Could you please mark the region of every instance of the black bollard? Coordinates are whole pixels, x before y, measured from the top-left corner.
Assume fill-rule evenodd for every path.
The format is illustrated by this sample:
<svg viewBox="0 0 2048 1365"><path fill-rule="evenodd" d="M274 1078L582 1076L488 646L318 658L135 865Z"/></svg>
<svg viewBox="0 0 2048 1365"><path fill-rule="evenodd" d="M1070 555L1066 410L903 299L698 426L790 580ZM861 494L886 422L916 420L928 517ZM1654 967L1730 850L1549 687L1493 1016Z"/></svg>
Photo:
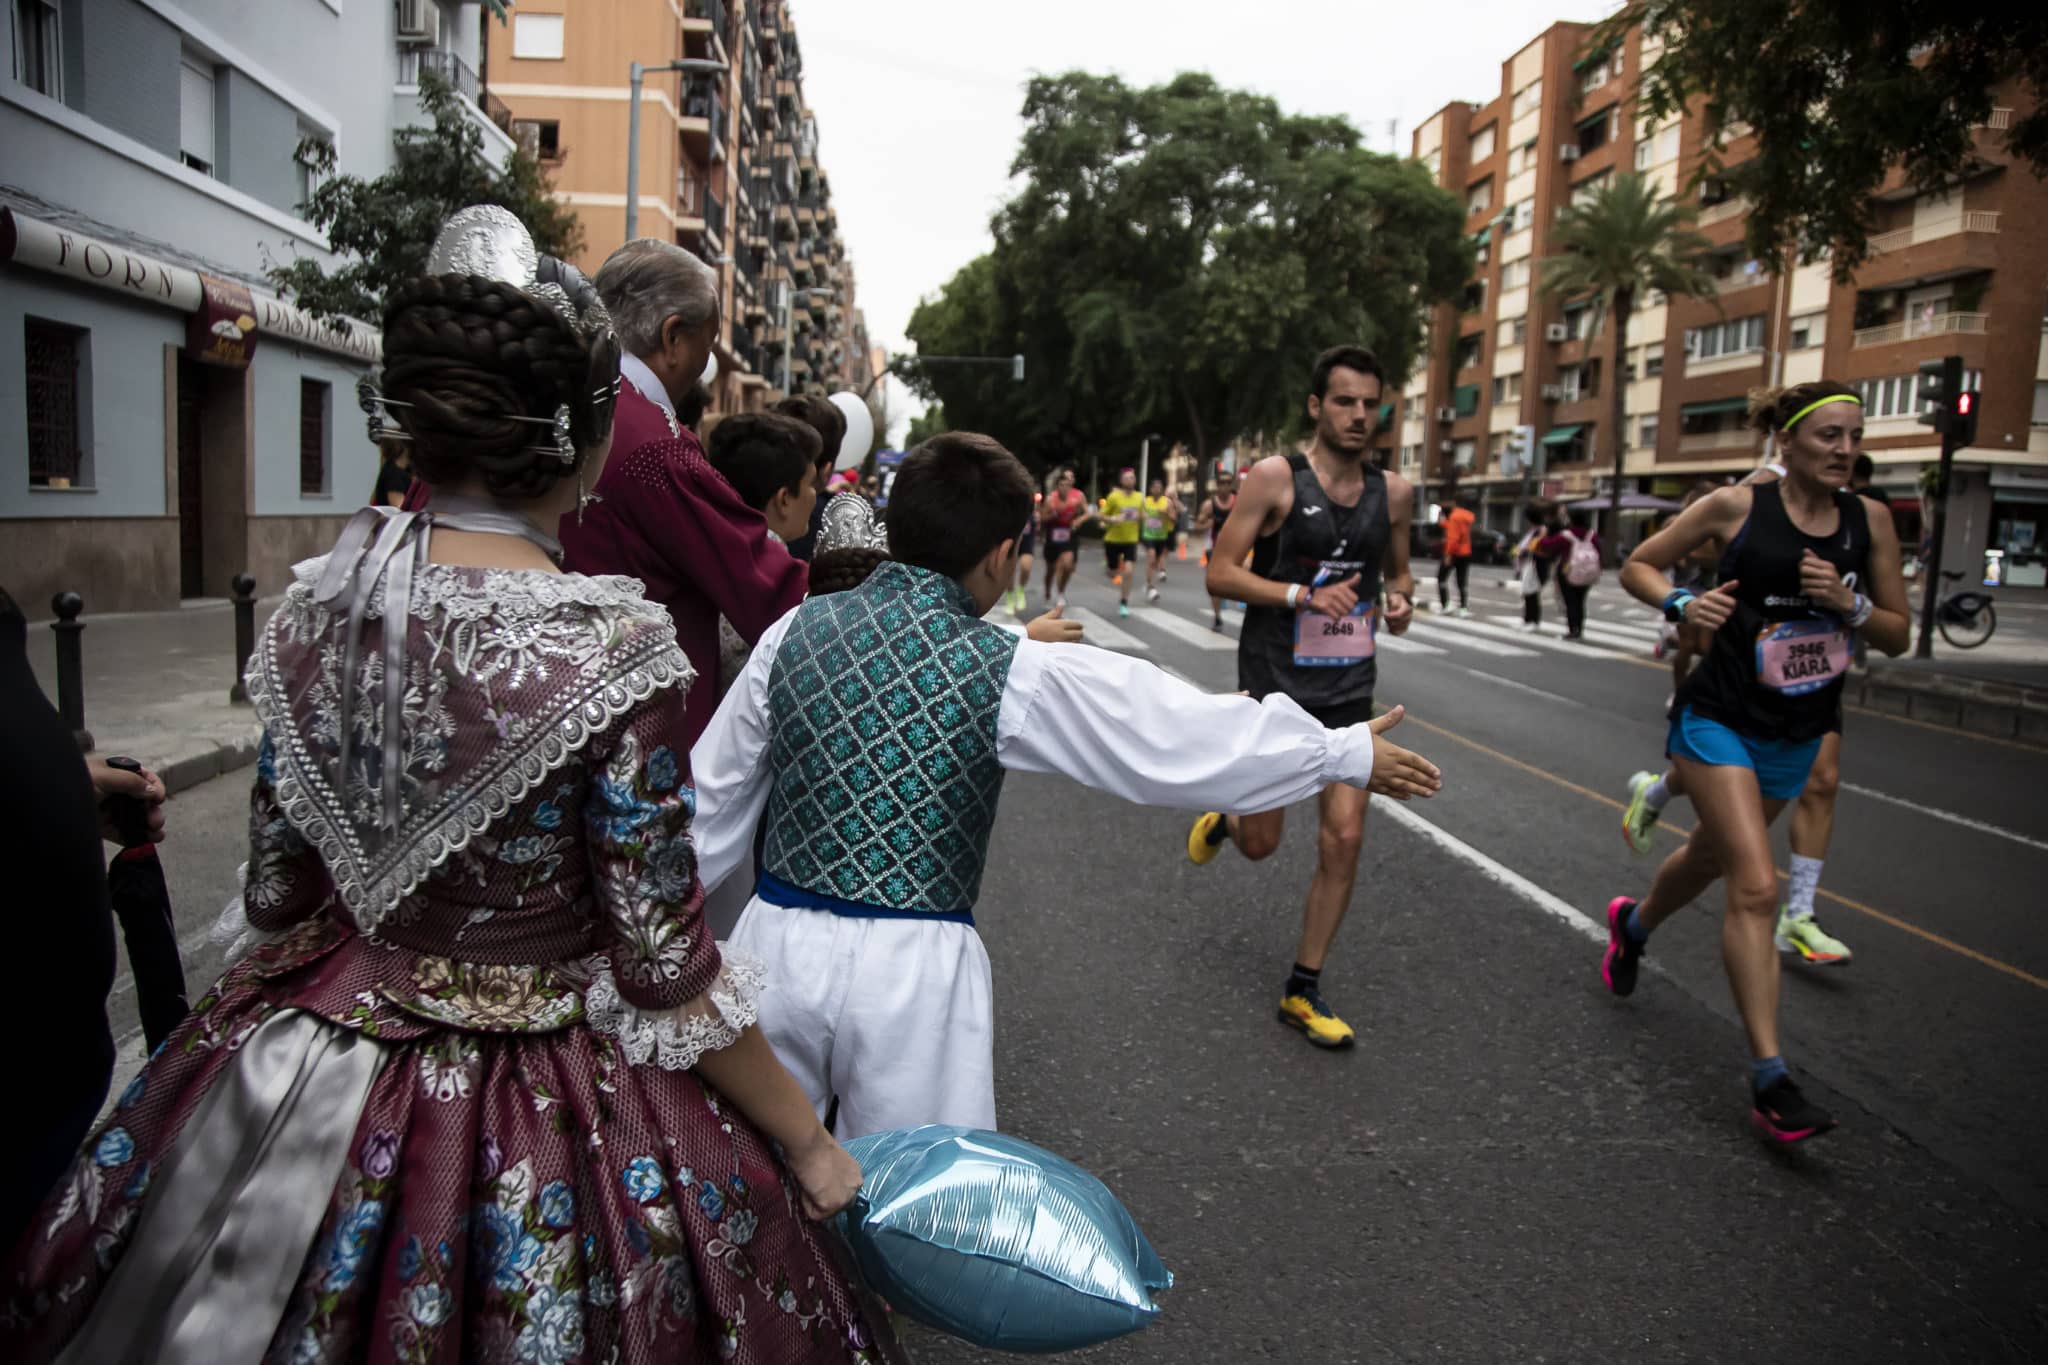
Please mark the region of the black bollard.
<svg viewBox="0 0 2048 1365"><path fill-rule="evenodd" d="M94 746L93 736L84 728L84 713L82 663L82 634L85 624L75 619L82 613L82 597L74 592L62 592L52 596L52 610L58 619L49 624L56 637L58 707L63 724L72 731L82 753L90 753Z"/></svg>
<svg viewBox="0 0 2048 1365"><path fill-rule="evenodd" d="M235 640L235 671L230 693L230 702L246 704L249 700L244 681L245 670L254 646L255 579L245 572L236 576L232 581Z"/></svg>

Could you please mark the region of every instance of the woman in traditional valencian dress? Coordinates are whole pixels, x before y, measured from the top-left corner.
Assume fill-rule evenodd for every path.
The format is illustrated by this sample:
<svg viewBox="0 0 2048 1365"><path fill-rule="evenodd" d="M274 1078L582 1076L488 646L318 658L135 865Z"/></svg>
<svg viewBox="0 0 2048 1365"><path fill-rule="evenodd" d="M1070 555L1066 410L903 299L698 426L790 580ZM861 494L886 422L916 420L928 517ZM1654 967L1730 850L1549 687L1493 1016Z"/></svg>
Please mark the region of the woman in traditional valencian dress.
<svg viewBox="0 0 2048 1365"><path fill-rule="evenodd" d="M666 713L693 679L666 617L630 580L560 574L548 528L573 508L605 458L618 355L594 291L572 270L542 259L504 211L476 209L451 220L422 279L397 288L386 307L383 399L434 491L431 515L365 510L326 559L306 563L250 662L248 686L263 728L243 901L258 946L229 970L121 1096L11 1255L0 1283L0 1357L9 1360L235 1362L865 1361L876 1358L867 1326L811 1221L849 1202L861 1178L753 1027L758 969L724 958L703 931L682 755L665 743Z"/></svg>

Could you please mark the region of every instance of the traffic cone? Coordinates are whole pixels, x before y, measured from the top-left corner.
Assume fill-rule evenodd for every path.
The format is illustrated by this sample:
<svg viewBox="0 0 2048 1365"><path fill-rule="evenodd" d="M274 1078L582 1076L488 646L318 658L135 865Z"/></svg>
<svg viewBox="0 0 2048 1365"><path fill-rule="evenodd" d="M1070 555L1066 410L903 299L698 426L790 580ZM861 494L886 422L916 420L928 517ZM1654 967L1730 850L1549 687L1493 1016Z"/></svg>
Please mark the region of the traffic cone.
<svg viewBox="0 0 2048 1365"><path fill-rule="evenodd" d="M1182 561L1186 561L1188 557L1186 544L1183 539L1179 544L1178 549L1178 558Z"/></svg>

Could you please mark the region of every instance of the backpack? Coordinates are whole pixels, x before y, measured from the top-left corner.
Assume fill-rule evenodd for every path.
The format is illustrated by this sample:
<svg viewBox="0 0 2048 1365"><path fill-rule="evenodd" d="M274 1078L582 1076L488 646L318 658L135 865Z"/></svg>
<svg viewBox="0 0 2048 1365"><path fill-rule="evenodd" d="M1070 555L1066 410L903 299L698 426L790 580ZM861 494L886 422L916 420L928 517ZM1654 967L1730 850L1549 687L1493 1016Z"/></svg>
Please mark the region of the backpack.
<svg viewBox="0 0 2048 1365"><path fill-rule="evenodd" d="M1566 581L1574 586L1589 587L1598 581L1602 573L1598 549L1590 536L1584 537L1568 532L1572 544L1563 570Z"/></svg>

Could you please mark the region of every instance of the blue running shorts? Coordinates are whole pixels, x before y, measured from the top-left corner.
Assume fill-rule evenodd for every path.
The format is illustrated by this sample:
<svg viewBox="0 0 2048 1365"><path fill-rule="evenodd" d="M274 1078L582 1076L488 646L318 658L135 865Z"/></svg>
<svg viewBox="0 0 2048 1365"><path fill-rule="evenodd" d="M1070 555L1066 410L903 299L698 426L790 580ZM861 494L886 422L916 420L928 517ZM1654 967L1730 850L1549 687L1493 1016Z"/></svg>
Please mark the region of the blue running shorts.
<svg viewBox="0 0 2048 1365"><path fill-rule="evenodd" d="M1667 742L1667 754L1711 766L1736 766L1750 768L1756 775L1761 794L1765 799L1790 800L1800 796L1822 741L1818 738L1802 742L1762 739L1746 736L1719 722L1699 716L1689 709L1681 709L1671 722Z"/></svg>

